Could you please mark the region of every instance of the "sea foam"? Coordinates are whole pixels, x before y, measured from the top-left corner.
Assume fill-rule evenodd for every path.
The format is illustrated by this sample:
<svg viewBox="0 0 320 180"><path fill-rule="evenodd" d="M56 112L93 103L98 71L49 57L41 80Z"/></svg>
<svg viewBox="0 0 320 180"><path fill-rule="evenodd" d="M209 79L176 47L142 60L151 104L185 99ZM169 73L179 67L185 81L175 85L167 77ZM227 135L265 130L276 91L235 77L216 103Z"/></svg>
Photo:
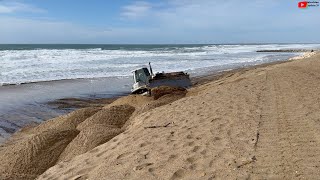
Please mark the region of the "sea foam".
<svg viewBox="0 0 320 180"><path fill-rule="evenodd" d="M0 85L15 84L44 81L49 81L67 79L114 77L129 76L132 70L147 64L149 62L153 63L154 71L180 71L185 70L196 74L203 71L209 67L216 68L229 68L235 65L243 65L287 59L298 54L296 53L256 53L257 50L268 49L307 48L320 47L320 45L308 44L263 44L261 45L195 45L191 46L175 45L154 47L134 46L129 47L113 46L110 49L102 47L73 49L60 48L45 48L0 50Z"/></svg>

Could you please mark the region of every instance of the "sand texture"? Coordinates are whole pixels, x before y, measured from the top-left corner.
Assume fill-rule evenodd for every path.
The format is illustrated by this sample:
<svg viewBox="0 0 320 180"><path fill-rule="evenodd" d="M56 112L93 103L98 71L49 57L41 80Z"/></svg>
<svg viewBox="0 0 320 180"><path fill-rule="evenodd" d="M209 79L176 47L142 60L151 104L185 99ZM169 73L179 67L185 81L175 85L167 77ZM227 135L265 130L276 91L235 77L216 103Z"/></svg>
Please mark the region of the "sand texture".
<svg viewBox="0 0 320 180"><path fill-rule="evenodd" d="M129 105L120 105L116 106L112 106L108 108L99 111L92 116L88 118L77 126L77 129L81 131L77 137L69 144L61 155L58 161L66 161L71 159L76 156L84 153L108 141L122 132L121 128L126 122L134 111L136 109Z"/></svg>
<svg viewBox="0 0 320 180"><path fill-rule="evenodd" d="M95 124L97 125L92 125L83 129L68 145L64 150L60 156L58 162L63 161L67 161L78 155L85 153L94 148L108 141L122 132L120 128L108 127L107 128L105 124Z"/></svg>
<svg viewBox="0 0 320 180"><path fill-rule="evenodd" d="M31 136L22 141L20 141L14 144L7 146L0 151L0 179L33 179L55 164L63 150L68 144L79 132L75 130L65 130L61 131L54 130L50 131L47 131L37 134Z"/></svg>
<svg viewBox="0 0 320 180"><path fill-rule="evenodd" d="M179 87L159 86L161 87L156 87L151 90L151 94L154 98L155 100L158 99L163 96L168 94L175 95L185 95L187 92L187 90L183 88Z"/></svg>
<svg viewBox="0 0 320 180"><path fill-rule="evenodd" d="M49 120L39 125L31 125L22 129L13 135L4 145L0 147L0 179L34 179L50 167L56 164L61 154L71 141L77 136L80 131L76 129L79 123L80 123L100 110L102 108L85 108L83 109L77 110L69 114Z"/></svg>
<svg viewBox="0 0 320 180"><path fill-rule="evenodd" d="M1 163L0 168L0 174L4 174L3 179L13 177L17 179L24 174L33 174L25 179L31 179L49 166L41 168L20 157L28 152L36 157L34 162L42 163L38 157L47 162L47 153L40 150L19 151L24 143L33 143L38 144L38 140L33 140L35 131L45 134L50 126L54 127L55 131L44 136L43 139L51 139L42 146L36 145L51 153L57 163L52 161L53 166L36 178L42 180L75 179L79 180L90 179L158 179L203 179L207 180L218 179L319 179L320 173L320 53L309 57L282 63L243 69L220 74L218 78L202 83L188 90L187 94L176 91L168 93L160 92L161 96L156 98L134 95L121 98L106 106L101 109L91 109L79 110L83 118L66 122L67 117L78 117L75 112L65 116L51 120L35 128L31 127L20 134L15 135L16 141L12 141L0 150ZM53 133L64 132L55 139ZM48 144L54 144L49 147L62 147L60 148L43 148ZM23 162L23 166L14 166L18 162ZM12 153L8 151L9 147L15 149Z"/></svg>
<svg viewBox="0 0 320 180"><path fill-rule="evenodd" d="M116 127L121 128L129 118L131 115L135 110L135 108L129 105L120 105L116 106L112 106L108 108L103 109L81 123L77 126L77 129L82 130L92 125L99 124L103 124Z"/></svg>

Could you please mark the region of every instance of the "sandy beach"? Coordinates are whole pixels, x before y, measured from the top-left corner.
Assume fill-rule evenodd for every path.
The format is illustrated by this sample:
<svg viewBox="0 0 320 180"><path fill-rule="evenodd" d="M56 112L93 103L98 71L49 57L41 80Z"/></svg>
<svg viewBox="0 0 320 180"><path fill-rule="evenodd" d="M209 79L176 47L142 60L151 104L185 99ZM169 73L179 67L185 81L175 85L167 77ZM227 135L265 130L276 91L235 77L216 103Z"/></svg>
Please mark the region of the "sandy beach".
<svg viewBox="0 0 320 180"><path fill-rule="evenodd" d="M320 175L320 119L320 93L320 53L309 53L286 62L273 63L226 72L196 80L196 85L186 91L182 89L164 87L152 90L153 97L134 95L122 97L104 106L90 106L44 122L39 125L26 127L14 134L0 149L0 179L162 179L302 179L317 179Z"/></svg>

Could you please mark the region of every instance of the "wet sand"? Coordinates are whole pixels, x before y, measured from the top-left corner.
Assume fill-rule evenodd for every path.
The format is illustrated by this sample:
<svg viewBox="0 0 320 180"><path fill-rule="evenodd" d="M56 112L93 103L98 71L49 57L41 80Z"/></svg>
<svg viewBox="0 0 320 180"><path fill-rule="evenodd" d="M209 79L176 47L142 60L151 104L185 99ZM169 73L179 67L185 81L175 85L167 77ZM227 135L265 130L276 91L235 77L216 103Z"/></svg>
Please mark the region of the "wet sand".
<svg viewBox="0 0 320 180"><path fill-rule="evenodd" d="M110 78L88 79L65 80L57 81L44 82L16 85L0 86L0 144L4 142L12 133L29 124L40 123L44 121L64 114L81 107L86 107L95 105L97 106L102 103L108 103L106 99L128 94L130 88L131 78L124 77L122 78Z"/></svg>

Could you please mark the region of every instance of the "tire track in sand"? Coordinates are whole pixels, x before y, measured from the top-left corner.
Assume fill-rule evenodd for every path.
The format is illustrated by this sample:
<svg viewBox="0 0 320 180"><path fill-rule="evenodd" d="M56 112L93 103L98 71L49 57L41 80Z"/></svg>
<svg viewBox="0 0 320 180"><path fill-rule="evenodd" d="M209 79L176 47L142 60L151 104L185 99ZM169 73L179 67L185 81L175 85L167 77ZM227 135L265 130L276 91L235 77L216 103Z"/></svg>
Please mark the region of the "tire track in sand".
<svg viewBox="0 0 320 180"><path fill-rule="evenodd" d="M296 90L293 86L295 78L300 78L293 72L267 71L266 83L267 85L265 90L261 98L261 117L258 129L259 139L256 146L256 161L253 165L251 177L253 179L311 179L315 177L320 177L320 153L319 131L312 121L306 117L307 111L302 101L299 101L299 86L295 86Z"/></svg>

